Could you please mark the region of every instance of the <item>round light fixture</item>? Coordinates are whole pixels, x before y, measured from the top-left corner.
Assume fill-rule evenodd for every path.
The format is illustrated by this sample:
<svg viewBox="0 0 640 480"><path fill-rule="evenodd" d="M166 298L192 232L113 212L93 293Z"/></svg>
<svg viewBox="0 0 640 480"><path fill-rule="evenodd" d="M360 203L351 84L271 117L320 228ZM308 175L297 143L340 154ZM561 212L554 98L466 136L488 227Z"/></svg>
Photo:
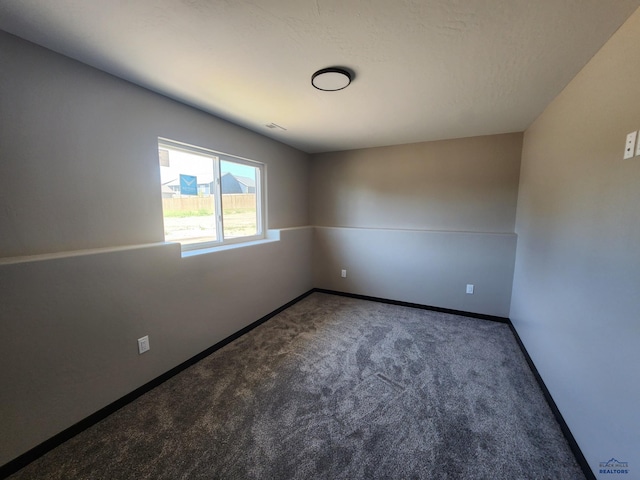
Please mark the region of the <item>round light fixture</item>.
<svg viewBox="0 0 640 480"><path fill-rule="evenodd" d="M352 77L350 72L342 68L334 67L322 69L313 74L311 80L312 85L317 89L324 91L335 91L344 89L351 83Z"/></svg>

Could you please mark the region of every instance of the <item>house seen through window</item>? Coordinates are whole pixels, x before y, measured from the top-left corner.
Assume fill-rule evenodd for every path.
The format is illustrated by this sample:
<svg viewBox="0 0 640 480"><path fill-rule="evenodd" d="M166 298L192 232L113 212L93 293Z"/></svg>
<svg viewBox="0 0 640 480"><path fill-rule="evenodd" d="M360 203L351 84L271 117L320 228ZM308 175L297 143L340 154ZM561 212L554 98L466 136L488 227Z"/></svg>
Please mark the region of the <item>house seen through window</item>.
<svg viewBox="0 0 640 480"><path fill-rule="evenodd" d="M187 250L263 238L263 189L264 165L257 162L167 140L159 139L159 157L165 240L179 242Z"/></svg>

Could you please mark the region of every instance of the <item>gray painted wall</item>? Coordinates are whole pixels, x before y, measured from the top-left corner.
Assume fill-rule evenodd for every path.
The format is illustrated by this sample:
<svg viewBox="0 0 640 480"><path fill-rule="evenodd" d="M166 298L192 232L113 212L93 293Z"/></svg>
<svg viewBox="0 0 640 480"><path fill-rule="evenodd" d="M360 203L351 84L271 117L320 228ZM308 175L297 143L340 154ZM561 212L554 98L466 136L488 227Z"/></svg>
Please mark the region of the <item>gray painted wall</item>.
<svg viewBox="0 0 640 480"><path fill-rule="evenodd" d="M87 66L0 32L2 70L0 74L0 143L2 158L0 165L0 225L4 226L0 240L0 257L136 244L163 241L162 208L158 192L159 178L157 140L159 136L267 163L268 217L269 229L308 224L308 156L294 149L143 89Z"/></svg>
<svg viewBox="0 0 640 480"><path fill-rule="evenodd" d="M522 133L476 137L312 155L312 172L310 213L313 225L350 227L513 233L514 229L522 139Z"/></svg>
<svg viewBox="0 0 640 480"><path fill-rule="evenodd" d="M310 212L312 224L331 228L316 228L314 248L314 286L323 288L499 316L508 316L516 239L514 228L522 139L522 134L517 133L313 155L312 159ZM475 295L465 295L466 283L475 284ZM340 277L342 267L348 270L347 280Z"/></svg>
<svg viewBox="0 0 640 480"><path fill-rule="evenodd" d="M4 463L312 288L311 261L312 229L305 227L280 230L280 241L182 259L177 245L163 245L161 204L156 137L161 136L258 160L267 164L268 217L269 229L308 225L308 155L135 86L61 56L0 32L0 366L0 465ZM138 356L136 338L148 333L152 351ZM20 259L14 257L82 250L81 254Z"/></svg>
<svg viewBox="0 0 640 480"><path fill-rule="evenodd" d="M516 229L518 240L511 318L539 371L593 470L598 473L600 463L612 459L629 462L631 473L619 477L640 478L640 158L622 160L626 134L640 128L640 11L637 11L543 113L525 134ZM613 475L601 474L598 478L609 478Z"/></svg>
<svg viewBox="0 0 640 480"><path fill-rule="evenodd" d="M314 227L314 287L440 307L506 317L508 316L516 238L515 234L490 234L379 229L356 229L325 227ZM475 292L472 296L465 293L467 283L475 284ZM341 269L347 269L347 278L341 278Z"/></svg>

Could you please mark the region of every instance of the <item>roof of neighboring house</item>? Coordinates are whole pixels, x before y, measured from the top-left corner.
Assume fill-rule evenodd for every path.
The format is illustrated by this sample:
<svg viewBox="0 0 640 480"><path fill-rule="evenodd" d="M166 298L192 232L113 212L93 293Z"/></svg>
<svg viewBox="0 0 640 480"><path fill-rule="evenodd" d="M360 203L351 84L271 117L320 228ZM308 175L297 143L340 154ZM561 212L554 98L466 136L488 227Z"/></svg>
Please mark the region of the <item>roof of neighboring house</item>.
<svg viewBox="0 0 640 480"><path fill-rule="evenodd" d="M249 187L255 187L255 180L251 178L242 176L235 175L228 172L224 174L223 173L223 177L229 175L233 177L240 183Z"/></svg>
<svg viewBox="0 0 640 480"><path fill-rule="evenodd" d="M228 175L236 179L240 183L248 187L255 187L255 180L251 178L242 176L235 175L230 173L223 174L223 178ZM213 176L204 176L202 175L197 177L197 185L208 184L213 181ZM169 186L175 186L180 184L179 177L163 184Z"/></svg>

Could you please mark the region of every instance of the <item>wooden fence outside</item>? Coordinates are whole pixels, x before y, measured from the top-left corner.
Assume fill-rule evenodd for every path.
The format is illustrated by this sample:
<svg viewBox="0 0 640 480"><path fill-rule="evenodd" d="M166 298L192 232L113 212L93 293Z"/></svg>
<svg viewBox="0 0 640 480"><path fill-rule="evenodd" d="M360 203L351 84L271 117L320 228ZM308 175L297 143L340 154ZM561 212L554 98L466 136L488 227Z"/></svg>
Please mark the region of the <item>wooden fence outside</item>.
<svg viewBox="0 0 640 480"><path fill-rule="evenodd" d="M214 196L189 196L180 198L163 198L163 211L188 211L213 210L214 206ZM255 194L222 194L223 209L232 209L255 208L256 204Z"/></svg>

